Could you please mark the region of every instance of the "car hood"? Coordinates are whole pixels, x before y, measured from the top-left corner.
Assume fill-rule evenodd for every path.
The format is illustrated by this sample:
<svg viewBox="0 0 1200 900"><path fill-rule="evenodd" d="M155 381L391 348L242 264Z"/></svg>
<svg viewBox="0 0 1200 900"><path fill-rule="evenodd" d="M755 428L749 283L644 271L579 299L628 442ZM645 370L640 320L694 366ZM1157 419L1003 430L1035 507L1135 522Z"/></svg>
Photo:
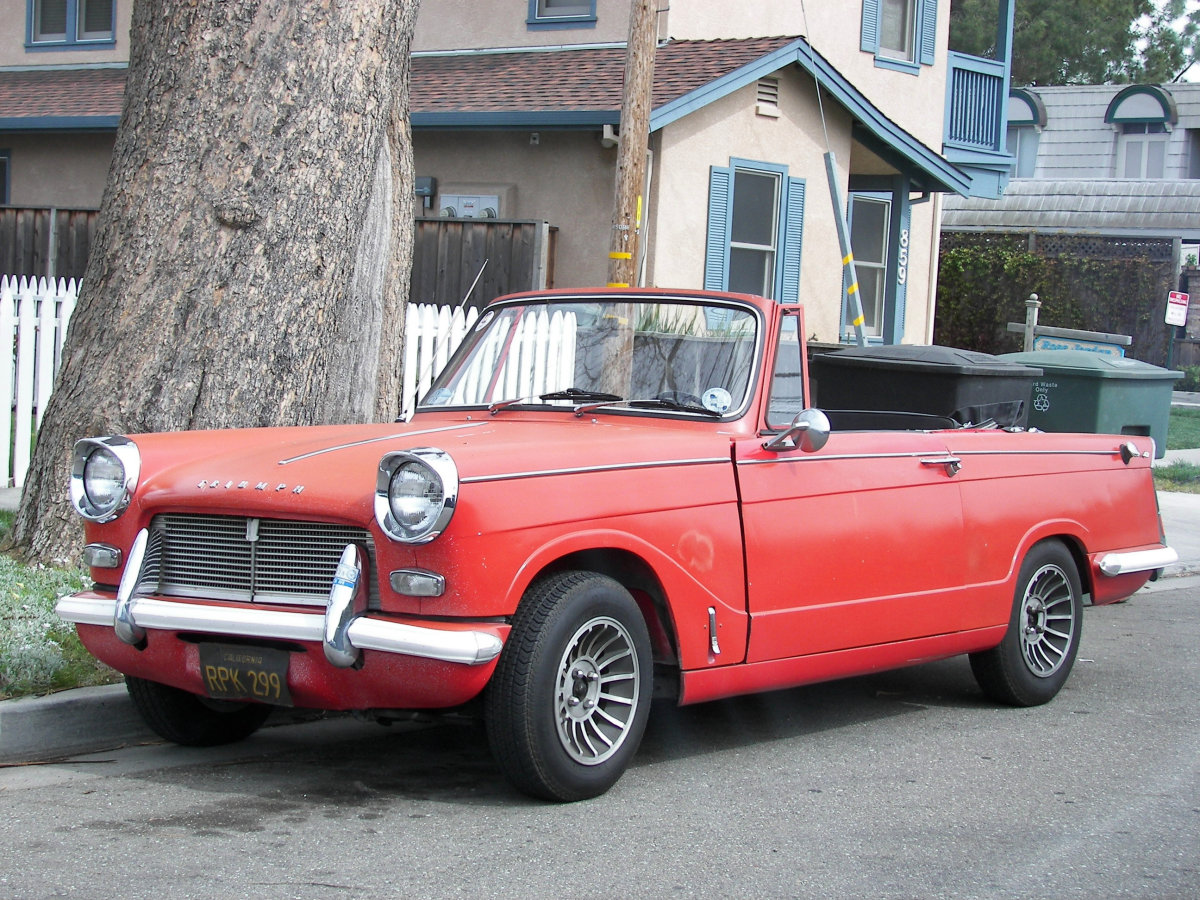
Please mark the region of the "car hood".
<svg viewBox="0 0 1200 900"><path fill-rule="evenodd" d="M132 435L143 460L136 499L148 512L170 508L202 511L285 516L322 510L323 517L360 521L370 519L379 460L388 452L435 446L451 455L463 483L584 469L729 459L731 434L719 423L619 416L576 417L569 412L539 413L505 411L496 416L419 415L410 423L231 430Z"/></svg>

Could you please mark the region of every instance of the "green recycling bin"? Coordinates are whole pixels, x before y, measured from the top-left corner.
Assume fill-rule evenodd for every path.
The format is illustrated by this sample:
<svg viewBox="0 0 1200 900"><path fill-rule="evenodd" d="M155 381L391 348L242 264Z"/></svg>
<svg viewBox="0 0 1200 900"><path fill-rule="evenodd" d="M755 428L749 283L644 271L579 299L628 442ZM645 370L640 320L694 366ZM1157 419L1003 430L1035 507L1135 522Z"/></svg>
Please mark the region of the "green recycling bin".
<svg viewBox="0 0 1200 900"><path fill-rule="evenodd" d="M1141 361L1078 350L1042 350L1002 355L1009 361L1042 369L1043 375L1033 381L1028 420L1029 427L1051 432L1083 432L1149 436L1154 439L1156 458L1164 457L1173 385L1184 373L1155 366Z"/></svg>

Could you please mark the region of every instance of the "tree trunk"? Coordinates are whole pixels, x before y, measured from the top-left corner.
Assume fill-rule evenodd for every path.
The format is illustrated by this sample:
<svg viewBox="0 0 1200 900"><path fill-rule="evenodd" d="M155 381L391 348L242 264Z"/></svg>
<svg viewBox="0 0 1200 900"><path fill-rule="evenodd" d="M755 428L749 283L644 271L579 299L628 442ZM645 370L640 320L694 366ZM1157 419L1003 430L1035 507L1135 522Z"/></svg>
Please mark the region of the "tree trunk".
<svg viewBox="0 0 1200 900"><path fill-rule="evenodd" d="M362 421L395 414L398 402L397 373L412 242L412 160L407 101L409 51L419 0L347 0L334 4L270 0L203 0L165 4L138 0L133 11L130 66L124 108L92 253L9 543L13 549L38 560L66 559L79 554L79 527L65 500L71 445L82 436L180 429Z"/></svg>

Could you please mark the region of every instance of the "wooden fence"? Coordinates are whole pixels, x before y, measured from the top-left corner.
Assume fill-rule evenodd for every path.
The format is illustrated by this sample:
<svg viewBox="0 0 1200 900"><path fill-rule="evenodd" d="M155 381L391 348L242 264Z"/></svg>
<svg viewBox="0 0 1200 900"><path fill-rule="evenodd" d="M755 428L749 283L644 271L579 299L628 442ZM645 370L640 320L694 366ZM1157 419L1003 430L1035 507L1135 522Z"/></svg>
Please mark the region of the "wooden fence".
<svg viewBox="0 0 1200 900"><path fill-rule="evenodd" d="M86 268L98 214L95 210L71 210L48 208L0 207L0 271L12 277L81 279Z"/></svg>
<svg viewBox="0 0 1200 900"><path fill-rule="evenodd" d="M446 218L417 218L416 224L410 297L417 303L445 306L479 308L497 297L508 293L554 287L554 261L557 230L543 221Z"/></svg>

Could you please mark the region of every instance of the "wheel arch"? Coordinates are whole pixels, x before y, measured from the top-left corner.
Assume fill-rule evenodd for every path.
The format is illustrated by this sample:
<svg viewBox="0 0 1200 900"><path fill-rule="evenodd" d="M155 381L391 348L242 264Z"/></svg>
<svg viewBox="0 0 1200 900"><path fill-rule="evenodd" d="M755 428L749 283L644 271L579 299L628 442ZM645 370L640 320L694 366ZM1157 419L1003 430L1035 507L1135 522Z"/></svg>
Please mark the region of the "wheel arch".
<svg viewBox="0 0 1200 900"><path fill-rule="evenodd" d="M676 628L667 600L667 592L655 569L645 558L629 549L606 546L581 549L568 552L545 563L528 580L527 587L553 574L574 570L590 571L611 577L630 592L642 613L649 631L656 665L669 665L677 668L679 664L679 652Z"/></svg>

